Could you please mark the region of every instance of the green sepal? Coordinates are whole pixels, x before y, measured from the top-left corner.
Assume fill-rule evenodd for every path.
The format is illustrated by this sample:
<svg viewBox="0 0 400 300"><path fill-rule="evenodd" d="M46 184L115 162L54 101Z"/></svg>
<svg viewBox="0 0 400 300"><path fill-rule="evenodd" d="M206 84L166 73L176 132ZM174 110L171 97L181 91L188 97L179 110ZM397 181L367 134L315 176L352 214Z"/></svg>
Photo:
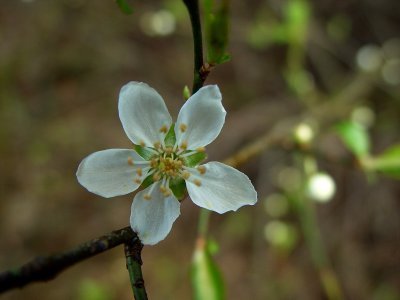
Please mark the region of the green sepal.
<svg viewBox="0 0 400 300"><path fill-rule="evenodd" d="M143 147L139 145L134 145L134 148L133 148L143 159L148 160L152 159L154 155L155 154L151 151L150 151L145 147Z"/></svg>
<svg viewBox="0 0 400 300"><path fill-rule="evenodd" d="M185 157L182 159L185 166L190 167L194 167L198 165L207 158L207 154L204 152L197 152L192 155Z"/></svg>
<svg viewBox="0 0 400 300"><path fill-rule="evenodd" d="M127 0L116 0L116 2L120 9L123 13L129 15L133 13L133 11L132 7L128 4Z"/></svg>
<svg viewBox="0 0 400 300"><path fill-rule="evenodd" d="M144 189L148 187L152 184L154 183L153 176L154 175L150 175L146 177L143 181L141 185L141 188Z"/></svg>
<svg viewBox="0 0 400 300"><path fill-rule="evenodd" d="M176 123L173 123L170 128L168 132L165 137L164 142L166 146L174 147L173 146L175 145L176 141L176 137L174 128L175 124Z"/></svg>
<svg viewBox="0 0 400 300"><path fill-rule="evenodd" d="M181 178L174 178L170 180L170 182L169 186L175 196L178 200L182 200L184 197L186 193L186 185L185 180L184 180Z"/></svg>

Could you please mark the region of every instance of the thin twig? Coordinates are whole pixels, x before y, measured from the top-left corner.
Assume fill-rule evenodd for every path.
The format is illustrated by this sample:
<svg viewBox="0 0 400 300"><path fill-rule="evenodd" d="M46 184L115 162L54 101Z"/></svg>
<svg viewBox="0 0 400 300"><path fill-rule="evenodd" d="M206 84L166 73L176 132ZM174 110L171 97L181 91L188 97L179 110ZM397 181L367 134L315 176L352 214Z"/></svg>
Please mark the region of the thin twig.
<svg viewBox="0 0 400 300"><path fill-rule="evenodd" d="M194 75L192 92L193 94L199 90L203 85L210 71L210 67L204 65L203 56L202 32L201 28L200 15L199 9L198 0L183 0L184 3L188 11L190 17L192 29L194 45Z"/></svg>
<svg viewBox="0 0 400 300"><path fill-rule="evenodd" d="M130 227L126 227L84 243L70 250L54 255L38 257L32 260L18 268L0 273L0 293L16 288L20 288L32 282L45 281L53 279L61 272L73 265L86 259L115 247L121 244L129 242L133 244L141 244L137 236Z"/></svg>
<svg viewBox="0 0 400 300"><path fill-rule="evenodd" d="M125 243L125 248L124 246L126 261L126 265L130 276L130 280L135 299L138 300L147 300L147 293L146 293L144 281L141 268L142 262L141 256L141 252L143 248L143 244L137 242L132 240Z"/></svg>

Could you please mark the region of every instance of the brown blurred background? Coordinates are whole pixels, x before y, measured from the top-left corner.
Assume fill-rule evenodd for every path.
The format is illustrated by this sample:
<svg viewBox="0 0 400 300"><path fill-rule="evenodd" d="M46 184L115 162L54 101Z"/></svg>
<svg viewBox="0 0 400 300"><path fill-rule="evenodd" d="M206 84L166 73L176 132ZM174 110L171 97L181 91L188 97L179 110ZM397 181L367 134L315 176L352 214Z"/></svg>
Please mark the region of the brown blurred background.
<svg viewBox="0 0 400 300"><path fill-rule="evenodd" d="M132 195L107 200L88 192L78 184L75 174L79 162L88 154L105 148L126 148L130 146L118 119L117 99L120 86L131 80L147 82L163 96L174 117L183 103L182 88L191 84L193 56L190 23L180 0L152 1L133 1L134 13L129 16L123 15L113 1L61 1L17 0L0 2L0 267L5 270L19 265L36 256L61 251L108 232L128 225ZM229 50L233 60L214 69L206 82L219 84L228 113L226 125L217 141L208 147L209 160L222 160L281 122L301 115L331 101L358 77L365 73L373 79L362 85L344 107L342 117L350 118L355 108L363 107L372 119L370 129L373 152L379 152L399 140L400 100L400 40L400 2L396 0L372 1L311 1L306 38L303 44L279 35L279 24L285 23L284 1L231 1L231 33ZM329 203L316 204L318 224L330 263L336 274L346 299L362 299L389 300L400 299L400 190L398 181L380 176L368 180L330 127L341 118L335 117L329 124L319 125L319 120L331 117L329 109L323 118L308 121L320 129L310 152L318 163L320 169L330 174L336 183L336 193ZM289 241L275 243L265 226L275 220L266 204L266 197L286 189L285 184L295 184L281 173L295 168L296 147L279 143L239 168L251 178L259 193L257 206L241 208L238 212L212 216L210 233L220 246L216 259L225 279L228 299L326 299L304 239L296 212L290 209L279 217L280 222L290 225ZM2 295L2 299L68 299L89 300L132 299L122 247L118 247L69 269L51 282L34 284ZM182 213L166 240L153 247L145 247L143 254L145 280L150 299L191 299L189 271L197 230L198 207L188 200L182 204ZM302 74L307 74L305 83L293 88L285 75L290 66L288 53L298 45Z"/></svg>

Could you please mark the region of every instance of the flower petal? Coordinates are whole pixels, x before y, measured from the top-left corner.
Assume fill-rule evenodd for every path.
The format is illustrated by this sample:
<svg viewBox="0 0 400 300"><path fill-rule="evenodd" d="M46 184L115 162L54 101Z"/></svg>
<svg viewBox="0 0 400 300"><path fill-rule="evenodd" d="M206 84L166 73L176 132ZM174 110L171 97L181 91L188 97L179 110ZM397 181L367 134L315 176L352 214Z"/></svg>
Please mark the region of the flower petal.
<svg viewBox="0 0 400 300"><path fill-rule="evenodd" d="M173 195L166 197L163 196L160 191L161 182L158 181L142 191L139 192L135 197L132 204L130 222L132 228L138 235L143 244L153 245L164 239L170 231L174 222L180 214L180 203ZM146 195L150 195L151 199L149 200L145 199Z"/></svg>
<svg viewBox="0 0 400 300"><path fill-rule="evenodd" d="M257 199L257 193L247 175L227 165L217 162L210 162L201 166L197 169L187 169L191 175L187 181L186 179L186 185L190 196L193 202L199 206L220 213L224 213L228 211L235 211L243 205L252 205L256 203Z"/></svg>
<svg viewBox="0 0 400 300"><path fill-rule="evenodd" d="M144 83L136 82L130 82L121 88L118 107L119 111L119 116L126 134L134 144L151 147L157 142L162 143L166 134L172 123L172 120L164 101L162 97L155 90Z"/></svg>
<svg viewBox="0 0 400 300"><path fill-rule="evenodd" d="M79 183L91 192L107 198L129 193L137 189L147 174L149 167L149 163L139 156L135 151L127 149L110 149L106 150L100 151L91 154L81 161L76 174Z"/></svg>
<svg viewBox="0 0 400 300"><path fill-rule="evenodd" d="M186 101L179 113L175 128L178 146L182 145L182 143L186 143L188 149L194 149L208 145L219 135L225 121L226 112L221 102L222 98L221 94L217 85L209 85L200 89Z"/></svg>

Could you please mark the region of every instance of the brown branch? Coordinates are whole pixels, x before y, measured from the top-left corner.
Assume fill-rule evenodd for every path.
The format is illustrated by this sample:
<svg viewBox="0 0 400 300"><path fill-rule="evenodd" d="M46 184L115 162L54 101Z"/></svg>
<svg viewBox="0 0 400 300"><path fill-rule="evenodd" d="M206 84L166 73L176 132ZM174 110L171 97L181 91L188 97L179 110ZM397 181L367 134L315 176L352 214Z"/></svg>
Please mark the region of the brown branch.
<svg viewBox="0 0 400 300"><path fill-rule="evenodd" d="M88 258L125 243L142 245L137 236L130 227L126 227L84 243L70 250L54 255L38 257L32 260L18 268L0 273L0 293L7 291L14 288L20 288L32 282L43 281L47 281L52 279L69 267Z"/></svg>

